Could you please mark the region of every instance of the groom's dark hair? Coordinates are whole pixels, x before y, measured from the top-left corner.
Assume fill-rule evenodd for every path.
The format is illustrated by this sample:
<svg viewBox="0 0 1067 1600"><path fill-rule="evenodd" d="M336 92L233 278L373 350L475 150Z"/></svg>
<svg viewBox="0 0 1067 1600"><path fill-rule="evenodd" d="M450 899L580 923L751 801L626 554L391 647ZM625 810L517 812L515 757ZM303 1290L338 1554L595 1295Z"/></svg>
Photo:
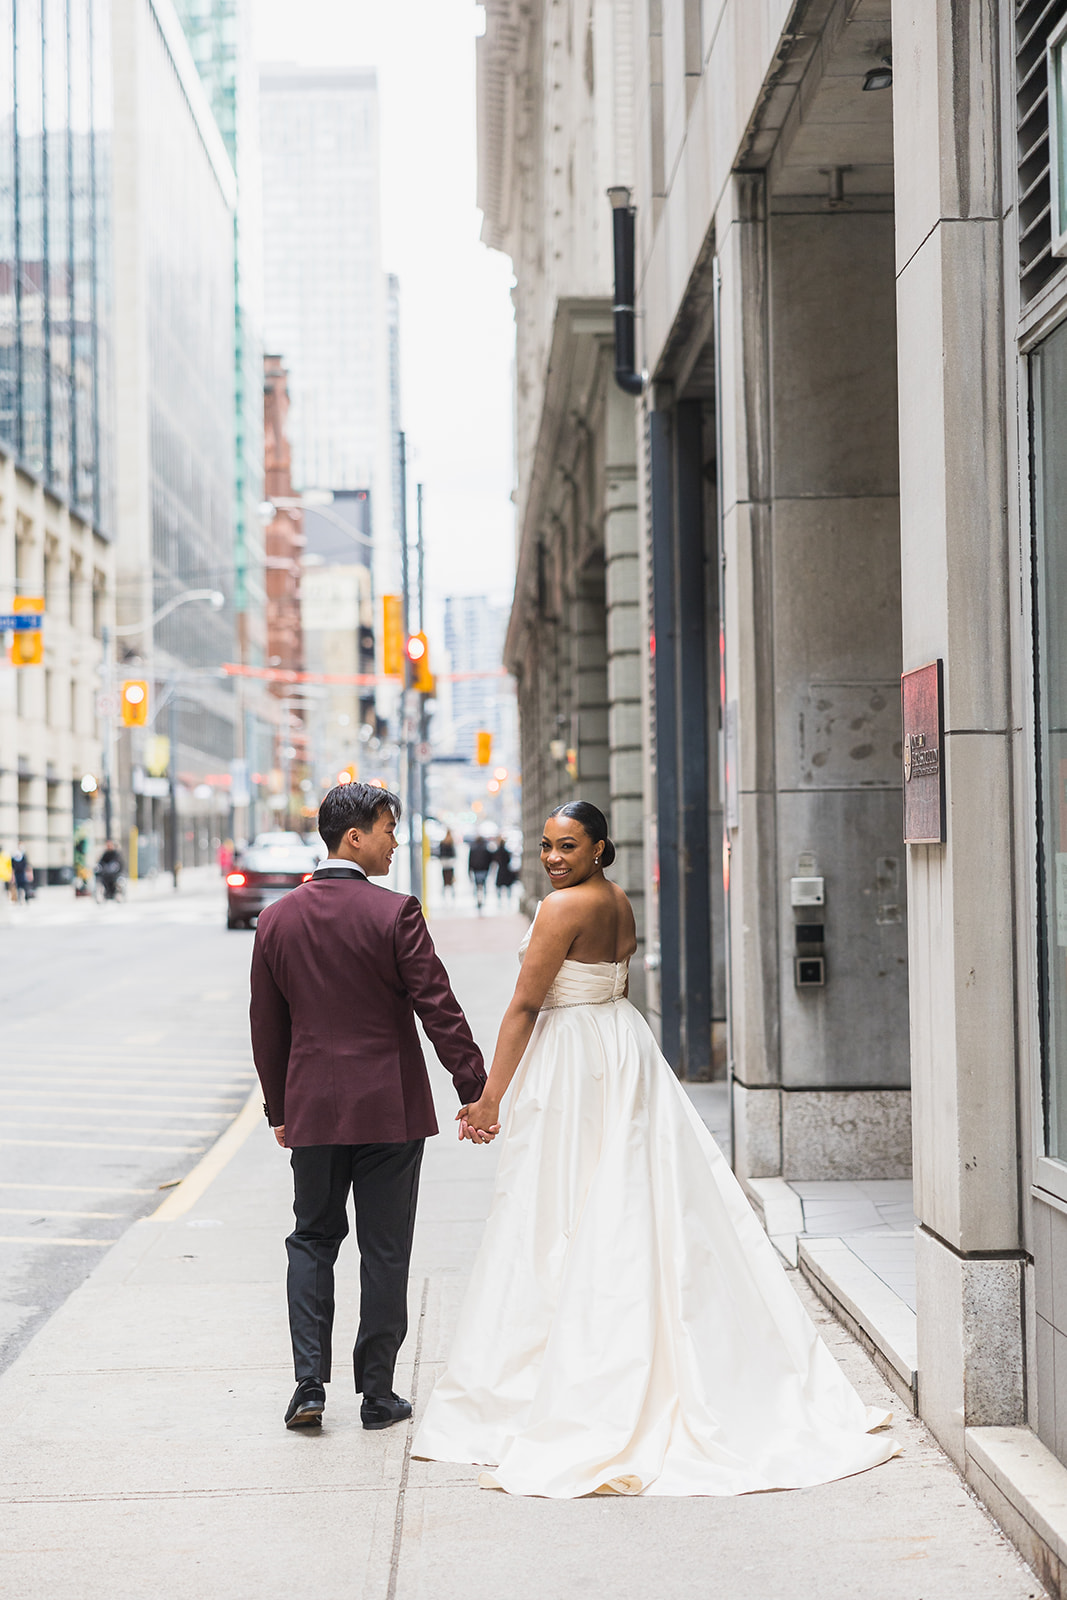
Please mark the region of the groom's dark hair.
<svg viewBox="0 0 1067 1600"><path fill-rule="evenodd" d="M359 782L334 786L320 802L317 823L319 833L331 853L336 849L347 832L352 829L370 831L383 810L388 809L398 822L403 807L398 796L384 788Z"/></svg>

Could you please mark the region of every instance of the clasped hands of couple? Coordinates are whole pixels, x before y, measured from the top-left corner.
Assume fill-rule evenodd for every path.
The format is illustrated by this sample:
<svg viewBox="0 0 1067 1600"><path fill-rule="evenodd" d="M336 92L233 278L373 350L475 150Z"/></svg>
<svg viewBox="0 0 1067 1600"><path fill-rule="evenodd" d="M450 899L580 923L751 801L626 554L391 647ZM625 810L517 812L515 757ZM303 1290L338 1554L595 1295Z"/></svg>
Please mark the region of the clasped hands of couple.
<svg viewBox="0 0 1067 1600"><path fill-rule="evenodd" d="M459 1141L467 1139L477 1144L491 1143L501 1130L499 1119L499 1106L483 1097L477 1102L462 1106L455 1119L459 1124Z"/></svg>
<svg viewBox="0 0 1067 1600"><path fill-rule="evenodd" d="M466 1139L478 1144L491 1143L500 1132L499 1107L483 1097L477 1102L462 1106L456 1116L456 1121L460 1124L458 1137L461 1141ZM273 1130L278 1145L285 1148L285 1126L276 1126Z"/></svg>

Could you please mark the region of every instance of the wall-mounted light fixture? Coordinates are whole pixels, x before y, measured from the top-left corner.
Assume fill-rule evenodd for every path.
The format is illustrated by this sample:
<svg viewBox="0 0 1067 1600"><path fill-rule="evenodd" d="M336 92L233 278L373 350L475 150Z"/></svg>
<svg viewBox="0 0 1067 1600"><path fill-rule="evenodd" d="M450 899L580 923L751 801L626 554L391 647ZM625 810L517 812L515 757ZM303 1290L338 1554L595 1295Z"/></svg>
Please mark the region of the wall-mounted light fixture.
<svg viewBox="0 0 1067 1600"><path fill-rule="evenodd" d="M877 91L891 88L893 83L892 62L892 57L887 55L882 57L881 65L871 69L866 73L862 87L864 91Z"/></svg>

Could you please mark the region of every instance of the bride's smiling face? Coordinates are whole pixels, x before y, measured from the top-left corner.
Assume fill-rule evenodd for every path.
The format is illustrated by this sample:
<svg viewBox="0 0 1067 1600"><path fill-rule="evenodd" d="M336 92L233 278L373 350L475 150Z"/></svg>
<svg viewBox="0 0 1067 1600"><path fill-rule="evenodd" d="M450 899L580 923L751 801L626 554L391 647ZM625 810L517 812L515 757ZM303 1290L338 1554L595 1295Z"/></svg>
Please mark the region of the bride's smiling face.
<svg viewBox="0 0 1067 1600"><path fill-rule="evenodd" d="M581 824L575 819L562 816L549 818L545 824L541 845L541 861L554 887L572 886L584 881L596 870L595 859L603 845L603 841L595 841L589 838Z"/></svg>

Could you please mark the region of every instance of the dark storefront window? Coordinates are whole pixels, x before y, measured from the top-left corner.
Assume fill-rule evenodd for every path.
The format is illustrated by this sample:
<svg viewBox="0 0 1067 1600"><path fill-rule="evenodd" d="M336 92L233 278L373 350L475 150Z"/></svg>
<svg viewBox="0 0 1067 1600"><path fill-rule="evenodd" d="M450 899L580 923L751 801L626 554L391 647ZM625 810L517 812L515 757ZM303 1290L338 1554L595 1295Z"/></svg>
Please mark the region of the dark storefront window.
<svg viewBox="0 0 1067 1600"><path fill-rule="evenodd" d="M1039 821L1039 861L1041 897L1041 948L1045 1083L1046 1151L1053 1158L1067 1162L1067 447L1067 323L1052 334L1032 356L1034 435L1034 498L1038 715L1037 719L1040 760Z"/></svg>

